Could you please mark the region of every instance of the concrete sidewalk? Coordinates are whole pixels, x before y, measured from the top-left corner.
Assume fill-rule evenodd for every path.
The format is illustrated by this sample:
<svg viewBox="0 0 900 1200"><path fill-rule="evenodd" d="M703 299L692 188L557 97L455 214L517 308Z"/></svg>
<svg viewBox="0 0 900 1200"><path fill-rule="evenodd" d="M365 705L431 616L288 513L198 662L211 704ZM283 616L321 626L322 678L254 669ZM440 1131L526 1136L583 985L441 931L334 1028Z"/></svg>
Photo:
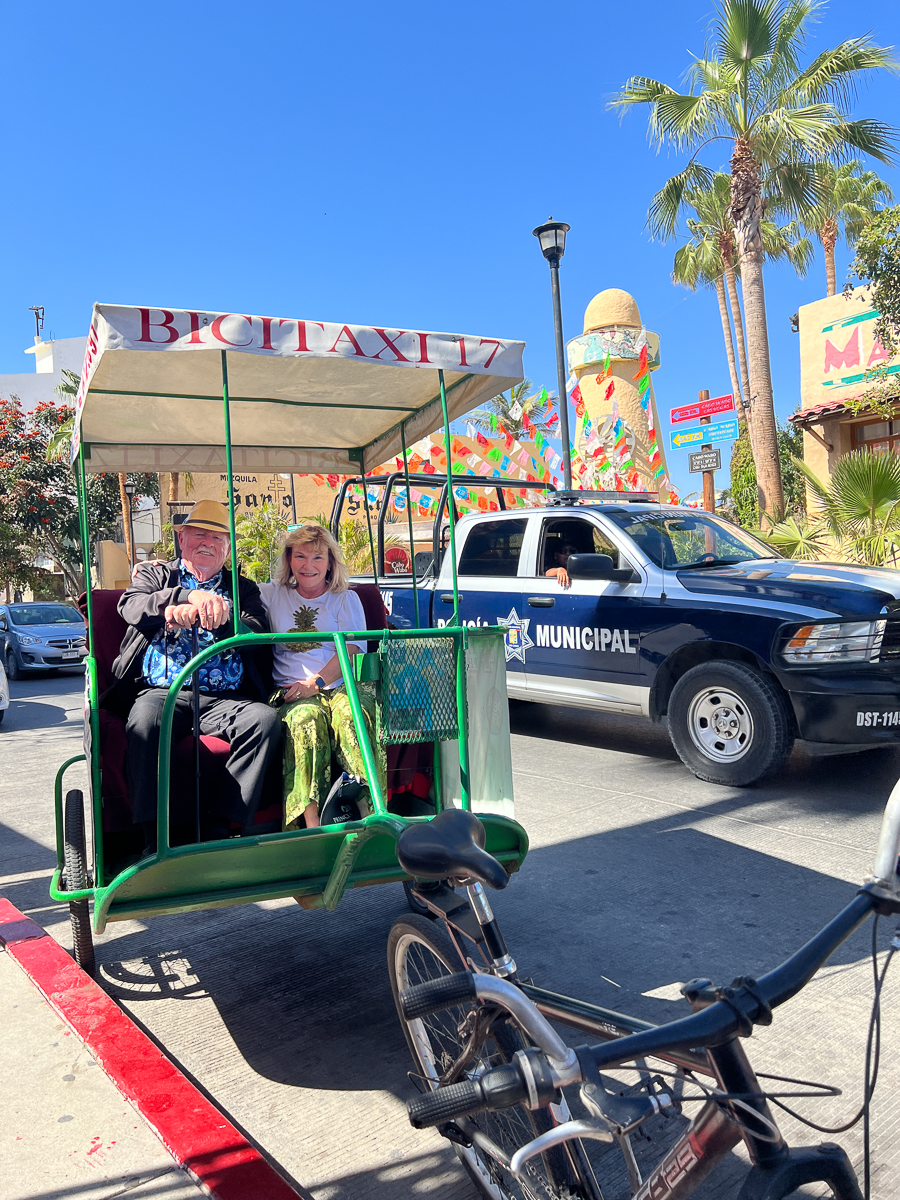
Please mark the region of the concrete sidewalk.
<svg viewBox="0 0 900 1200"><path fill-rule="evenodd" d="M106 1200L126 1194L130 1200L191 1200L204 1194L178 1166L134 1107L126 1100L79 1039L68 1028L8 952L0 948L0 1140L3 1169L0 1173L0 1200Z"/></svg>
<svg viewBox="0 0 900 1200"><path fill-rule="evenodd" d="M13 1163L12 1172L0 1171L0 1200L98 1200L123 1194L179 1200L204 1194L212 1200L297 1200L303 1197L168 1057L39 925L0 895L0 1010L6 1018L0 1025L0 1096L0 1136L8 1145L3 1164Z"/></svg>

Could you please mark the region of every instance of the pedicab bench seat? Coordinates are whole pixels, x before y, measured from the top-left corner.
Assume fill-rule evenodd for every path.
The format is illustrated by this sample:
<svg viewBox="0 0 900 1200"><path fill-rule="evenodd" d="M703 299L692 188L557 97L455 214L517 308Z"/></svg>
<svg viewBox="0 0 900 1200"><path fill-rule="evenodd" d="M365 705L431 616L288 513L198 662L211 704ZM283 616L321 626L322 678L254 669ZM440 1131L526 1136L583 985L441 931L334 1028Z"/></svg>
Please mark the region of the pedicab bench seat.
<svg viewBox="0 0 900 1200"><path fill-rule="evenodd" d="M101 780L104 833L126 833L133 829L131 808L125 765L126 744L125 722L120 715L101 708L99 713ZM96 660L99 696L113 684L112 668L127 627L117 608L122 590L99 590L92 593L94 626L91 648ZM428 796L430 769L423 747L391 747L388 757L389 795ZM193 735L188 735L175 744L171 788L173 808L178 802L186 807L193 801L194 775ZM201 787L208 790L216 787L229 753L229 742L217 737L201 734L200 743ZM280 767L267 784L267 795L254 819L253 832L260 833L281 829L283 814ZM386 613L379 588L373 584L352 585L363 606L367 628L375 630L386 627Z"/></svg>

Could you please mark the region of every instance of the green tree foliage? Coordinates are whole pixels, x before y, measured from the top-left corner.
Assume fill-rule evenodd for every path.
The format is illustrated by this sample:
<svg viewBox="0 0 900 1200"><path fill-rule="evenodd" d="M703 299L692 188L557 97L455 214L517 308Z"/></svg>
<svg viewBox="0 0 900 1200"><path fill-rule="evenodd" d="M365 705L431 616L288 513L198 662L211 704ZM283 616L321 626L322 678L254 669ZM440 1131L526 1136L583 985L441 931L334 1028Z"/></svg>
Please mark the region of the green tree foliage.
<svg viewBox="0 0 900 1200"><path fill-rule="evenodd" d="M528 394L533 385L531 381L526 379L506 393L499 394L488 401L484 408L474 410L464 418L483 432L490 433L494 431L494 422L499 421L508 433L521 440L529 438L532 434L525 429L523 417L527 417L532 426L546 436L556 436L558 432L555 398L544 389L532 395Z"/></svg>
<svg viewBox="0 0 900 1200"><path fill-rule="evenodd" d="M802 210L802 224L817 236L822 245L825 259L827 296L836 295L835 246L842 233L847 244L852 247L862 232L882 210L884 202L893 200L891 188L872 171L863 171L861 163L856 159L836 165L828 162L815 163L814 170L816 178L816 200Z"/></svg>
<svg viewBox="0 0 900 1200"><path fill-rule="evenodd" d="M37 594L43 591L47 583L48 572L34 565L35 552L28 544L28 540L23 531L3 521L0 521L0 588L4 589L7 599L11 599L15 592L30 589Z"/></svg>
<svg viewBox="0 0 900 1200"><path fill-rule="evenodd" d="M739 425L739 437L733 445L730 467L731 475L730 497L736 522L745 528L757 530L760 522L756 468L745 423ZM791 516L804 516L806 504L806 496L804 479L797 465L803 454L802 431L789 424L783 426L779 421L776 433L784 490L786 513Z"/></svg>
<svg viewBox="0 0 900 1200"><path fill-rule="evenodd" d="M258 509L237 515L235 523L237 552L243 573L257 583L269 581L272 577L289 524L274 505L263 503Z"/></svg>
<svg viewBox="0 0 900 1200"><path fill-rule="evenodd" d="M861 449L842 457L836 465L830 484L823 484L806 464L798 461L797 465L815 498L817 511L813 515L813 521L847 559L861 564L896 566L900 555L900 458L892 454Z"/></svg>
<svg viewBox="0 0 900 1200"><path fill-rule="evenodd" d="M764 253L760 226L765 214L764 194L778 195L781 207L801 217L803 208L818 197L814 165L824 160L841 161L857 151L887 162L894 148L895 131L880 120L851 118L850 111L858 84L874 71L897 69L893 55L866 37L851 38L802 65L808 29L822 6L815 0L719 0L705 52L693 58L688 74L690 90L686 93L649 77L635 76L628 80L613 103L620 109L643 104L650 109L650 136L657 145L691 153L685 168L666 183L650 204L649 223L654 234L666 234L676 226L686 190L710 183L713 172L697 158L708 145L716 156L730 143L730 214L740 266L747 340L753 443L762 506L771 521L785 512L771 380L762 268Z"/></svg>
<svg viewBox="0 0 900 1200"><path fill-rule="evenodd" d="M900 204L876 215L860 234L856 243L855 256L849 271L851 277L873 284L872 301L880 316L875 327L875 335L887 351L893 355L900 352Z"/></svg>
<svg viewBox="0 0 900 1200"><path fill-rule="evenodd" d="M17 396L0 402L0 501L4 517L33 556L43 552L56 561L63 572L67 593L75 597L84 586L75 477L66 460L59 458L47 461L48 448L62 426L71 421L74 412L69 406L48 401L40 404L31 412L25 413ZM114 536L119 508L119 487L116 475L88 475L87 492L90 542ZM153 477L137 475L131 477L140 491L153 489Z"/></svg>

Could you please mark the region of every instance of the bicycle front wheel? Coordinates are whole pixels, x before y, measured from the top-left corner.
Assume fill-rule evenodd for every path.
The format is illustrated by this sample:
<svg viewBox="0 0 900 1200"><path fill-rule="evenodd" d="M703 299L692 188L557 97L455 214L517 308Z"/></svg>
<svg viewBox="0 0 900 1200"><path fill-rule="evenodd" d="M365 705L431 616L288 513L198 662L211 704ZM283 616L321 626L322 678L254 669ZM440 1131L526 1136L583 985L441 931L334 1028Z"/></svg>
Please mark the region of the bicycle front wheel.
<svg viewBox="0 0 900 1200"><path fill-rule="evenodd" d="M454 1143L454 1148L467 1172L483 1196L495 1200L597 1200L599 1192L585 1190L578 1181L566 1150L560 1148L530 1160L526 1167L527 1176L523 1181L512 1175L495 1157L475 1141L468 1148ZM466 969L448 936L431 920L415 914L396 919L389 934L388 963L395 1004L401 990ZM405 1021L398 1006L398 1014L417 1069L427 1086L434 1088L462 1051L465 1041L461 1028L472 1005L460 1005L411 1021ZM519 1106L496 1112L483 1112L466 1119L467 1130L475 1129L501 1150L507 1161L518 1148L551 1128L554 1122L545 1108L533 1112ZM497 1023L465 1071L465 1077L474 1078L491 1067L511 1060L516 1051L525 1045L516 1027L509 1022Z"/></svg>

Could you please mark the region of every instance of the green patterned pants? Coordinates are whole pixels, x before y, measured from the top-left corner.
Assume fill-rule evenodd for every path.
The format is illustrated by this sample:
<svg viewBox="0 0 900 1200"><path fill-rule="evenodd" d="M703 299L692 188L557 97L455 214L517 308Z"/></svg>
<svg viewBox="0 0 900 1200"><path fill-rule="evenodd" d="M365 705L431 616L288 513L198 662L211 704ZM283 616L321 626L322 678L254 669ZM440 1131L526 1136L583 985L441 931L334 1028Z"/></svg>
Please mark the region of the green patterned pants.
<svg viewBox="0 0 900 1200"><path fill-rule="evenodd" d="M343 770L359 778L367 778L345 684L322 692L313 697L285 703L279 711L286 727L284 748L285 828L296 828L304 810L313 801L320 810L331 788L331 764L333 755ZM386 794L386 766L384 750L374 737L376 701L371 687L362 684L357 687L383 793Z"/></svg>

